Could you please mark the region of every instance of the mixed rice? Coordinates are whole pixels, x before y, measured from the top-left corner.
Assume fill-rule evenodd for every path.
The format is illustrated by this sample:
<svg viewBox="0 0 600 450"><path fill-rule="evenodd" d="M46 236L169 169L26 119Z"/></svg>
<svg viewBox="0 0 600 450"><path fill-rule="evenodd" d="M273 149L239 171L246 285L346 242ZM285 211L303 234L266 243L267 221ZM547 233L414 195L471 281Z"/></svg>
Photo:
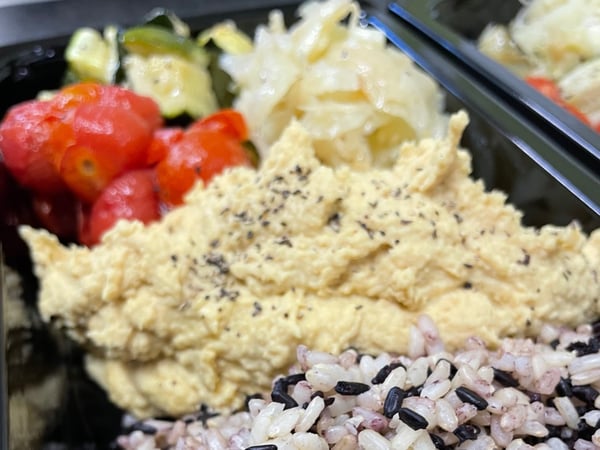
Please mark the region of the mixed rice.
<svg viewBox="0 0 600 450"><path fill-rule="evenodd" d="M204 408L199 413L173 421L156 419L137 421L127 415L124 420L125 433L117 439L117 445L126 450L177 449L252 449L256 450L327 449L345 450L360 449L386 450L391 449L565 449L586 450L600 449L600 322L581 326L575 330L546 325L538 339L504 339L499 349L490 350L476 337L468 338L462 350L452 354L444 351L443 343L433 322L424 315L410 331L411 345L407 355L380 354L376 356L361 354L352 348L336 356L300 346L297 351L297 362L288 375L274 380L271 394L249 397L246 410L229 415L212 414Z"/></svg>

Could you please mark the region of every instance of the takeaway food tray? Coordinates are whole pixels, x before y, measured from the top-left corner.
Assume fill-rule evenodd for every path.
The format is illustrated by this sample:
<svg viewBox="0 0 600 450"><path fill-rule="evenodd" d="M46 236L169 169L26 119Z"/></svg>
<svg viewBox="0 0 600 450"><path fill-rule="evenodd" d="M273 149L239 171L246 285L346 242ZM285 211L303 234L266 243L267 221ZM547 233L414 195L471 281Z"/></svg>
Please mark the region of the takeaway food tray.
<svg viewBox="0 0 600 450"><path fill-rule="evenodd" d="M519 0L425 0L421 1L407 0L394 0L388 4L389 10L402 21L428 38L451 58L496 90L499 96L505 99L515 107L526 112L537 126L543 128L569 152L586 164L596 165L600 159L600 134L596 132L524 82L503 66L485 55L478 50L475 42L488 23L506 24L512 20L523 5Z"/></svg>
<svg viewBox="0 0 600 450"><path fill-rule="evenodd" d="M510 201L524 211L524 222L530 225L556 224L564 225L576 218L588 232L600 225L600 182L597 167L588 166L565 151L561 144L536 126L535 122L522 111L518 111L486 84L462 67L449 59L432 44L400 22L381 4L363 2L365 22L382 30L393 45L397 45L440 83L447 97L447 111L467 110L472 120L464 135L462 145L471 150L475 177L482 178L489 189L498 188L508 193ZM12 333L8 334L9 345L21 345L31 346L40 358L13 358L0 361L0 370L7 370L10 395L18 393L11 382L26 372L40 378L59 371L67 381L61 387L62 402L52 413L57 420L49 429L41 446L48 449L82 449L109 448L121 427L121 411L111 404L102 390L87 378L82 367L82 352L78 347L51 328L41 327L28 339L19 341ZM14 103L34 97L39 90L57 87L66 65L62 56L69 33L38 41L32 40L0 50L0 117ZM222 12L214 10L180 15L195 30L199 30L226 18L234 20L245 32L251 32L258 23L264 23L270 10L277 5L283 11L288 21L292 21L298 2L267 3L245 9L242 2L222 2ZM19 268L25 281L26 299L32 315L36 316L35 307L36 284L28 266L22 264ZM10 418L6 409L0 412L2 426L7 427L8 420L22 420L22 416ZM134 23L142 17L124 19L119 23ZM72 22L73 29L81 24Z"/></svg>

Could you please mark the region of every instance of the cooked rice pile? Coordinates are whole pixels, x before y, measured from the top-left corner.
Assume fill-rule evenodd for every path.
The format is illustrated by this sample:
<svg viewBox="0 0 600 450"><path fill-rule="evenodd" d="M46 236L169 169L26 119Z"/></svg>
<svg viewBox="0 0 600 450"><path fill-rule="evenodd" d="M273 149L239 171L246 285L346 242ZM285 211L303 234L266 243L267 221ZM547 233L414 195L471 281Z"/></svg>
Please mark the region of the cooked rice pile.
<svg viewBox="0 0 600 450"><path fill-rule="evenodd" d="M270 396L248 399L248 410L229 416L212 416L205 410L194 416L186 416L177 421L153 420L137 422L127 416L123 422L128 434L119 437L117 443L124 449L252 449L259 450L307 449L448 449L560 449L590 450L600 448L600 322L571 329L545 325L537 341L526 339L504 339L499 349L491 351L476 337L467 339L463 350L453 354L444 351L443 344L435 325L427 316L421 316L418 325L410 329L411 341L409 354L402 356L384 353L377 356L361 355L351 348L338 356L298 347L297 362L288 376L275 379Z"/></svg>

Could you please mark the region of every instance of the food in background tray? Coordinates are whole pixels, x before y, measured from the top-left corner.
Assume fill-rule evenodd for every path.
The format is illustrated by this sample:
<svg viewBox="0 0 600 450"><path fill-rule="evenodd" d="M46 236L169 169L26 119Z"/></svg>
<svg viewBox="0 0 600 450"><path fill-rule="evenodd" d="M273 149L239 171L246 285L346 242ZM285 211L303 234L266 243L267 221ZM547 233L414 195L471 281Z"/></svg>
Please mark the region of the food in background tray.
<svg viewBox="0 0 600 450"><path fill-rule="evenodd" d="M481 51L504 65L579 118L585 123L597 129L600 125L600 102L598 94L600 87L600 43L598 30L600 22L600 2L583 0L534 0L524 4L514 19L507 25L491 23L484 30L479 38L478 45Z"/></svg>

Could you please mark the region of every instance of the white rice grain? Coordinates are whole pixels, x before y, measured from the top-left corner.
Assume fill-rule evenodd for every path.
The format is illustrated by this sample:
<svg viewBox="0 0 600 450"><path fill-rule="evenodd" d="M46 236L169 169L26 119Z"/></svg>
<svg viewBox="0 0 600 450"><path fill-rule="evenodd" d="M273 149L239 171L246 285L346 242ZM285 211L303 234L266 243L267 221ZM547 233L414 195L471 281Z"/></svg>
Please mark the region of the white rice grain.
<svg viewBox="0 0 600 450"><path fill-rule="evenodd" d="M391 450L391 445L390 441L380 434L375 431L368 429L366 429L361 431L358 435L358 440L359 448L367 450Z"/></svg>

